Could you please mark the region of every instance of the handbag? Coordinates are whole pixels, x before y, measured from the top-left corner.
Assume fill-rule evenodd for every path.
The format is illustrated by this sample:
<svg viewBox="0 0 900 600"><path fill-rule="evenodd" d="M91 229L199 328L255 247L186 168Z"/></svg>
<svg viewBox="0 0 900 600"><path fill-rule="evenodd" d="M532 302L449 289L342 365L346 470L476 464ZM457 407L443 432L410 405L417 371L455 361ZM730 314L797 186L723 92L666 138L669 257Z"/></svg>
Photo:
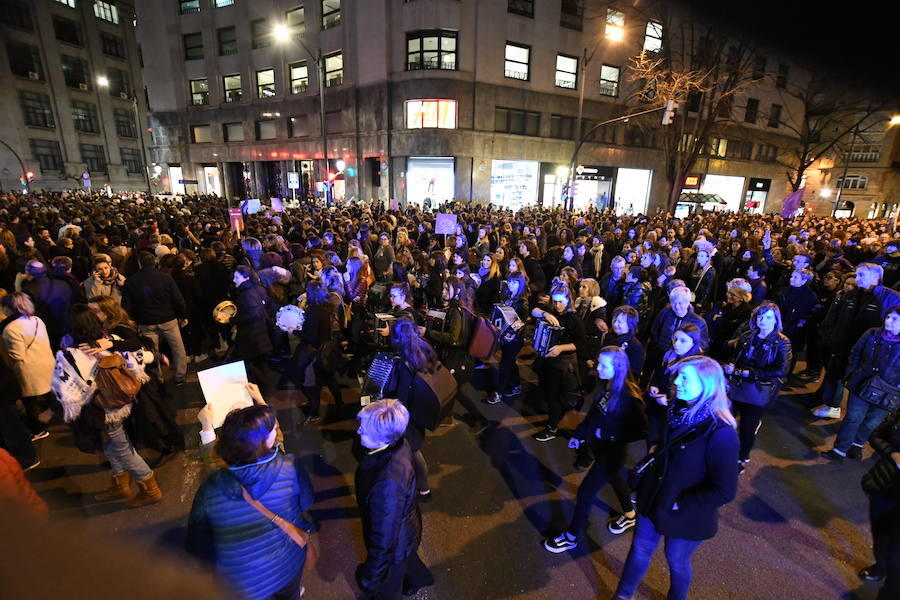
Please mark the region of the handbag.
<svg viewBox="0 0 900 600"><path fill-rule="evenodd" d="M896 386L889 383L879 376L877 370L862 386L856 394L862 399L868 403L878 406L887 410L891 410L900 404L900 389Z"/></svg>
<svg viewBox="0 0 900 600"><path fill-rule="evenodd" d="M880 457L877 463L863 475L861 481L861 486L864 492L869 495L876 495L888 497L896 501L900 501L900 468L890 457Z"/></svg>
<svg viewBox="0 0 900 600"><path fill-rule="evenodd" d="M732 375L728 377L728 396L732 401L757 406L766 406L772 402L777 396L775 386L770 383L766 383L755 381L745 378Z"/></svg>
<svg viewBox="0 0 900 600"><path fill-rule="evenodd" d="M706 427L702 428L692 427L678 436L668 441L664 448L658 448L657 450L650 452L636 463L629 474L627 482L632 491L636 490L645 474L655 463L657 458L664 452L677 445L697 439L712 428Z"/></svg>
<svg viewBox="0 0 900 600"><path fill-rule="evenodd" d="M312 545L308 543L310 537L308 533L300 529L295 525L285 520L265 507L262 503L252 497L243 485L239 484L245 501L280 529L294 542L301 548L307 548L311 556L312 554Z"/></svg>

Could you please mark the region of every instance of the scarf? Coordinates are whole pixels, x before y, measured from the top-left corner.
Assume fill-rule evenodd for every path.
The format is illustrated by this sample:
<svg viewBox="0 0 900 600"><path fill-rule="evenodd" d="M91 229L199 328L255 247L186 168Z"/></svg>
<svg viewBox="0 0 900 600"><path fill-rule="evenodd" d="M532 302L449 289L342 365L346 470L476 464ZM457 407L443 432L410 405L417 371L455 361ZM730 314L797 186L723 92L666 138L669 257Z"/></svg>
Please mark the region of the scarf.
<svg viewBox="0 0 900 600"><path fill-rule="evenodd" d="M704 404L692 417L689 413L692 406L680 400L675 400L669 415L669 425L671 429L682 426L693 426L708 419L712 416L710 407L708 403Z"/></svg>
<svg viewBox="0 0 900 600"><path fill-rule="evenodd" d="M890 343L894 343L900 341L900 335L893 335L883 328L882 327L881 335L884 340Z"/></svg>
<svg viewBox="0 0 900 600"><path fill-rule="evenodd" d="M119 277L119 273L116 267L112 267L108 276L106 277L100 276L98 272L97 276L98 278L104 285L115 285Z"/></svg>

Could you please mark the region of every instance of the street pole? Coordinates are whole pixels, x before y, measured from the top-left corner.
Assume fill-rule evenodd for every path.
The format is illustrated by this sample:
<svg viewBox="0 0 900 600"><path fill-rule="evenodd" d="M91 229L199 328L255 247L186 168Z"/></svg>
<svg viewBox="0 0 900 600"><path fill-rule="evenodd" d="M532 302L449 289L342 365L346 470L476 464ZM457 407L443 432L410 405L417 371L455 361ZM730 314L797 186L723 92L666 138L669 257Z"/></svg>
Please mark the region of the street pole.
<svg viewBox="0 0 900 600"><path fill-rule="evenodd" d="M22 179L25 183L24 184L24 193L27 194L29 193L29 183L26 169L22 160L16 151L8 144L4 141L0 139L0 143L8 149L18 161L22 174Z"/></svg>
<svg viewBox="0 0 900 600"><path fill-rule="evenodd" d="M568 193L568 207L564 206L563 209L574 210L574 173L576 166L574 161L580 144L583 115L584 97L584 92L586 85L586 70L590 59L587 54L587 49L585 46L579 65L579 73L578 77L579 91L578 115L575 127L575 132L574 139L576 143L576 150L569 168L566 186Z"/></svg>
<svg viewBox="0 0 900 600"><path fill-rule="evenodd" d="M137 120L138 129L137 133L140 141L144 168L145 181L147 186L148 199L153 197L152 187L150 181L150 177L149 164L144 139L144 135L145 128L142 126L136 94L132 94L132 101L136 122Z"/></svg>
<svg viewBox="0 0 900 600"><path fill-rule="evenodd" d="M317 68L319 85L320 122L323 150L323 157L324 163L322 181L327 183L329 170L328 153L327 128L325 110L325 84L326 84L324 59L322 55L321 48L319 48L315 59ZM328 191L326 186L326 199Z"/></svg>
<svg viewBox="0 0 900 600"><path fill-rule="evenodd" d="M839 183L835 198L832 216L834 216L840 205L841 192L846 184L846 178L847 176L856 138L859 131L859 126L858 123L852 132L851 141L848 153L846 158L842 176Z"/></svg>

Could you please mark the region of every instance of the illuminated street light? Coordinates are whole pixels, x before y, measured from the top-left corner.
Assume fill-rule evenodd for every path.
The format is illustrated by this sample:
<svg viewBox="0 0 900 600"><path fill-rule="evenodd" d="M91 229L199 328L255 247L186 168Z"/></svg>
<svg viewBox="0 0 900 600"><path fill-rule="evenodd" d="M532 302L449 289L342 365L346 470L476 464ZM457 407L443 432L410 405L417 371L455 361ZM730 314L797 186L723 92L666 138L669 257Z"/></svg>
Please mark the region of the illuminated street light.
<svg viewBox="0 0 900 600"><path fill-rule="evenodd" d="M890 125L896 125L900 124L900 115L894 115L890 120Z"/></svg>
<svg viewBox="0 0 900 600"><path fill-rule="evenodd" d="M608 24L605 29L605 35L606 39L616 42L621 42L624 38L624 28L619 26L613 25Z"/></svg>
<svg viewBox="0 0 900 600"><path fill-rule="evenodd" d="M564 166L559 166L556 170L556 175L561 178L563 178L567 177L569 172L569 168Z"/></svg>
<svg viewBox="0 0 900 600"><path fill-rule="evenodd" d="M346 167L346 164L344 160L338 160L336 161L335 166L336 166L338 171L344 171Z"/></svg>
<svg viewBox="0 0 900 600"><path fill-rule="evenodd" d="M286 25L282 24L278 24L273 27L272 33L275 41L280 42L284 42L290 39L290 33L289 29Z"/></svg>
<svg viewBox="0 0 900 600"><path fill-rule="evenodd" d="M819 196L823 198L827 198L831 197L832 191L830 188L822 188L819 193Z"/></svg>
<svg viewBox="0 0 900 600"><path fill-rule="evenodd" d="M98 86L103 87L108 87L109 85L109 81L107 77L105 76L100 76L97 78L97 82Z"/></svg>

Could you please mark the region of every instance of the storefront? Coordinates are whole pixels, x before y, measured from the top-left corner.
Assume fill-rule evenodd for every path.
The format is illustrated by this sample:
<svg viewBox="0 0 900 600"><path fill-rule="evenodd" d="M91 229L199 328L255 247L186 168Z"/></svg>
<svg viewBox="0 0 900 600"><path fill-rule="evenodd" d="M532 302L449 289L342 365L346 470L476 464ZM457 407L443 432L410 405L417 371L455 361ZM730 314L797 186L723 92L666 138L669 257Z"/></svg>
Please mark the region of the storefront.
<svg viewBox="0 0 900 600"><path fill-rule="evenodd" d="M223 196L221 185L220 172L218 166L203 166L204 184L205 186L204 191L208 194L214 194L220 197Z"/></svg>
<svg viewBox="0 0 900 600"><path fill-rule="evenodd" d="M491 175L491 203L505 209L518 210L526 206L534 206L537 202L539 181L540 163L536 161L493 160Z"/></svg>
<svg viewBox="0 0 900 600"><path fill-rule="evenodd" d="M593 205L599 210L604 210L609 207L613 186L614 168L610 167L579 165L576 169L574 185L574 210L579 211L584 210Z"/></svg>
<svg viewBox="0 0 900 600"><path fill-rule="evenodd" d="M714 194L719 196L726 201L725 206L712 204L708 207L704 206L705 210L720 210L738 212L741 207L741 203L744 191L745 177L714 175L708 174L704 176L699 192L706 194Z"/></svg>
<svg viewBox="0 0 900 600"><path fill-rule="evenodd" d="M628 214L646 214L648 204L652 174L652 170L618 168L615 180L615 211L617 215Z"/></svg>
<svg viewBox="0 0 900 600"><path fill-rule="evenodd" d="M407 163L406 179L407 191L407 203L421 207L428 205L435 208L443 203L451 201L455 196L455 157L409 157Z"/></svg>
<svg viewBox="0 0 900 600"><path fill-rule="evenodd" d="M750 178L745 198L744 208L745 212L752 214L763 214L771 184L771 179Z"/></svg>

